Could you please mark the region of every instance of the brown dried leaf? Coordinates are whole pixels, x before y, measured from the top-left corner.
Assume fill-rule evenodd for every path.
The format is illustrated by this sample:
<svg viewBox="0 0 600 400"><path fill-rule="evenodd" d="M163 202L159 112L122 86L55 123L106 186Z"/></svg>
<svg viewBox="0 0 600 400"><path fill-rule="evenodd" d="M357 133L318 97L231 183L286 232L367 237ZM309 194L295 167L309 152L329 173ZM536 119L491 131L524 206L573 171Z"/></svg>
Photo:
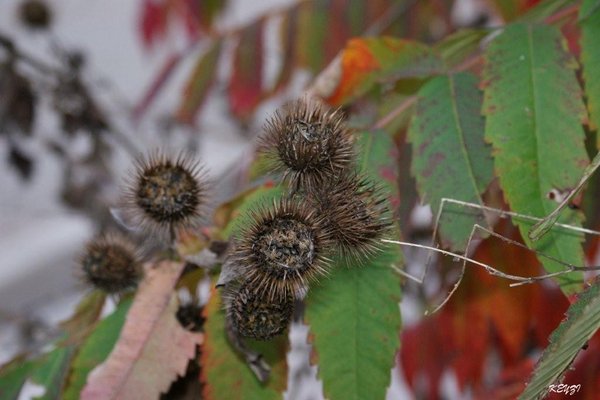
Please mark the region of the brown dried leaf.
<svg viewBox="0 0 600 400"><path fill-rule="evenodd" d="M164 261L149 270L137 293L118 341L107 360L92 371L81 394L82 400L101 399L130 399L134 398L145 399L157 398L160 393L167 391L172 381L179 375L185 374L189 359L195 356L196 348L202 341L203 335L184 330L175 318L177 303L173 290L185 264Z"/></svg>

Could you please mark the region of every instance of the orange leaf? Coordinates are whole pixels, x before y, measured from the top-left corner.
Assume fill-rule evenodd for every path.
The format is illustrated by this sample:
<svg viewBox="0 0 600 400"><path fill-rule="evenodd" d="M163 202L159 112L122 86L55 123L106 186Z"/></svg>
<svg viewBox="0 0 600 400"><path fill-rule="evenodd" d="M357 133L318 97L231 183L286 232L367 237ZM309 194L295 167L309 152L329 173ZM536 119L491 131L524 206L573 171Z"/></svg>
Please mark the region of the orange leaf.
<svg viewBox="0 0 600 400"><path fill-rule="evenodd" d="M429 47L418 42L388 37L379 37L377 38L356 38L349 40L346 46L338 57L316 78L313 90L331 104L338 105L344 104L364 94L372 88L376 83L409 78L425 77L440 72L443 67L439 59Z"/></svg>
<svg viewBox="0 0 600 400"><path fill-rule="evenodd" d="M530 365L529 355L533 345L540 349L546 346L548 333L557 326L568 306L568 301L558 288L543 284L527 285L511 288L508 281L489 275L484 269L468 266L465 277L457 291L448 303L437 313L403 332L401 358L404 372L410 386L414 387L418 376L424 376L429 385L424 389L430 399L437 398L441 372L450 368L456 375L461 391L470 386L476 393L519 393L528 374L521 375L522 382L507 378L505 387L498 386L488 387L483 379L485 367L491 352L499 353L501 370L507 373L520 365ZM540 266L534 254L522 248L504 243L495 238L488 238L480 244L473 258L507 273L528 276L540 274ZM517 231L504 222L497 227L504 235L519 240Z"/></svg>

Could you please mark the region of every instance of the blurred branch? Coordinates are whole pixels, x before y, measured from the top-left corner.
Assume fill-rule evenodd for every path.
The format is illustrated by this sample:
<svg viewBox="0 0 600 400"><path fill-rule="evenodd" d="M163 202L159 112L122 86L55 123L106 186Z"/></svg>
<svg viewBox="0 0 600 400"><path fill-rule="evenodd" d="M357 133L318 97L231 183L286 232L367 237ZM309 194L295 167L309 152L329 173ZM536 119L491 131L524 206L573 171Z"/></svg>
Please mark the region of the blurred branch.
<svg viewBox="0 0 600 400"><path fill-rule="evenodd" d="M112 134L114 138L132 157L136 157L140 151L138 147L126 134L121 131L106 117L106 113L100 107L88 87L81 78L79 70L83 61L68 52L62 52L64 56L63 64L66 64L64 69L55 68L31 55L18 49L12 40L4 34L0 33L0 47L4 47L8 55L9 60L17 60L27 64L39 72L43 76L53 75L57 80L59 90L66 82L85 103L85 112L95 120L94 126L90 126L90 130L94 131L98 130Z"/></svg>

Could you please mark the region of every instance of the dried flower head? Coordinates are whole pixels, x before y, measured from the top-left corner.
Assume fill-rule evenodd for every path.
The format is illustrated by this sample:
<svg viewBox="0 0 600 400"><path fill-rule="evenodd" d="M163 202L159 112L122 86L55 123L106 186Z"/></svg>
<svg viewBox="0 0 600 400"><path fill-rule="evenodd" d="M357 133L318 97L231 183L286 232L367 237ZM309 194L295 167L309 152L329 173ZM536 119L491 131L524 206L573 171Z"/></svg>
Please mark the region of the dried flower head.
<svg viewBox="0 0 600 400"><path fill-rule="evenodd" d="M84 275L84 279L95 287L108 293L117 293L129 289L135 288L143 275L143 270L139 254L135 247L129 240L122 236L113 234L104 236L91 241L86 245L84 253L80 258L80 262Z"/></svg>
<svg viewBox="0 0 600 400"><path fill-rule="evenodd" d="M203 209L206 203L207 188L208 184L198 163L187 157L181 155L175 158L156 153L148 157L140 159L137 162L134 178L129 182L127 193L127 208L130 212L134 224L138 225L147 230L160 233L173 232L178 228L194 226L204 214Z"/></svg>
<svg viewBox="0 0 600 400"><path fill-rule="evenodd" d="M261 138L261 149L268 154L274 171L283 171L285 180L289 180L293 190L304 189L310 189L323 183L339 174L352 164L355 158L352 135L344 123L344 117L339 110L330 111L324 109L322 105L313 100L301 99L286 105L282 111L277 111L273 117L267 122L265 134Z"/></svg>
<svg viewBox="0 0 600 400"><path fill-rule="evenodd" d="M281 298L271 298L265 293L258 290L247 282L238 287L230 288L226 291L224 296L225 300L227 317L234 329L242 336L262 340L268 340L284 332L289 325L293 313L294 305L294 299L291 295Z"/></svg>
<svg viewBox="0 0 600 400"><path fill-rule="evenodd" d="M252 287L259 291L266 292L270 298L301 294L306 290L309 283L327 272L329 261L324 255L329 244L328 235L313 209L309 208L303 203L299 203L291 199L282 199L269 209L261 209L253 213L253 223L243 234L237 245L232 257L240 268L242 274Z"/></svg>
<svg viewBox="0 0 600 400"><path fill-rule="evenodd" d="M321 186L308 196L309 203L313 204L323 218L328 227L333 239L340 248L342 256L346 257L353 256L370 256L378 250L379 239L390 226L388 215L387 202L380 189L365 177L354 174L346 174L339 177L329 186Z"/></svg>

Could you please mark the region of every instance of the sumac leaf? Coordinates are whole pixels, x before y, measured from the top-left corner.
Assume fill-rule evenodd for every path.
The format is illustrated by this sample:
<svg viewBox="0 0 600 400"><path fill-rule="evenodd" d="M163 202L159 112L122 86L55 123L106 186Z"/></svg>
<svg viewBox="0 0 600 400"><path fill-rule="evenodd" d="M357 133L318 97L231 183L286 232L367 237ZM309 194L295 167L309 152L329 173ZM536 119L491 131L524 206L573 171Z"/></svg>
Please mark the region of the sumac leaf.
<svg viewBox="0 0 600 400"><path fill-rule="evenodd" d="M505 196L512 210L519 213L541 218L549 214L558 204L548 198L553 189L561 193L574 188L588 162L582 125L586 117L581 92L574 73L577 64L567 51L565 43L558 29L552 26L515 24L507 27L489 46L485 54L483 112L486 117L486 139L493 144L495 169ZM531 224L517 217L516 221L527 244L558 260L575 265L583 265L582 236L557 227L533 244L527 237ZM571 293L581 289L582 276L579 272L557 277L565 293ZM565 210L559 222L580 226L582 217L580 213L572 210ZM564 266L540 255L539 259L549 273L564 270Z"/></svg>
<svg viewBox="0 0 600 400"><path fill-rule="evenodd" d="M587 101L587 105L589 112L589 125L593 130L597 130L600 126L600 46L598 46L598 39L600 36L600 2L596 0L588 0L583 3L580 10L580 18L581 36L580 40L581 52L581 59L583 70L583 77L585 84L585 94ZM600 147L600 135L597 135L597 142Z"/></svg>
<svg viewBox="0 0 600 400"><path fill-rule="evenodd" d="M326 398L333 400L376 399L384 399L390 380L390 374L399 345L398 333L401 323L398 303L400 299L400 278L389 265L402 263L398 247L388 246L365 264L353 263L347 266L339 264L328 278L310 290L307 298L306 319L309 324L314 348L314 359L318 360L319 376L322 380Z"/></svg>
<svg viewBox="0 0 600 400"><path fill-rule="evenodd" d="M557 383L586 343L600 327L600 281L598 281L578 296L577 301L570 306L567 312L567 319L551 334L549 346L545 350L535 369L529 382L519 399L534 399L541 398L548 392L550 385Z"/></svg>
<svg viewBox="0 0 600 400"><path fill-rule="evenodd" d="M422 198L431 205L435 217L438 213L443 197L483 205L481 196L493 178L493 163L490 146L484 142L484 119L480 114L482 95L477 86L477 77L468 73L460 73L455 75L446 75L435 77L420 89L414 115L408 133L408 138L412 146L412 172L416 179L418 190ZM441 216L439 230L443 242L455 251L464 251L474 223L486 225L485 219L480 220L476 219L482 216L481 212L464 209L456 210L452 207L445 209Z"/></svg>

